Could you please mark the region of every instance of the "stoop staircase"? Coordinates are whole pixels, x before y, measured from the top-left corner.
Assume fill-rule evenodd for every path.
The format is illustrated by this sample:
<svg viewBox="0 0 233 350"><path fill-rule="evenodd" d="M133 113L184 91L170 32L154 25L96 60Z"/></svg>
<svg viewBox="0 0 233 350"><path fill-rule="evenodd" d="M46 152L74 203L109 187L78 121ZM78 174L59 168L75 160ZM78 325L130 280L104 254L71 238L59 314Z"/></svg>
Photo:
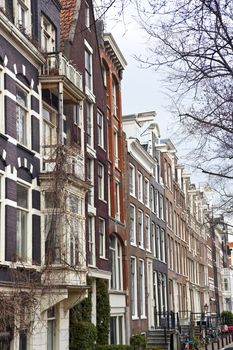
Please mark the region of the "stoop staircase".
<svg viewBox="0 0 233 350"><path fill-rule="evenodd" d="M147 348L150 349L155 349L166 350L170 349L170 337L171 331L166 329L156 329L148 332L147 337Z"/></svg>

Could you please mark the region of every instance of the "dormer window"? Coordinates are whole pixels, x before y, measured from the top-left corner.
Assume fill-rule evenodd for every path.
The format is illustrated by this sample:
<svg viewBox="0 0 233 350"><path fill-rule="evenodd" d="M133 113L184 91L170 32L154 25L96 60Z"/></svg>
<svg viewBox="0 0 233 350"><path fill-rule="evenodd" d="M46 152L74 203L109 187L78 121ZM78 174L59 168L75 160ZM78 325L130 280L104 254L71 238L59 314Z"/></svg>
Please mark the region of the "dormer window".
<svg viewBox="0 0 233 350"><path fill-rule="evenodd" d="M42 16L41 19L41 46L44 52L55 52L56 48L56 30L53 24L44 16Z"/></svg>

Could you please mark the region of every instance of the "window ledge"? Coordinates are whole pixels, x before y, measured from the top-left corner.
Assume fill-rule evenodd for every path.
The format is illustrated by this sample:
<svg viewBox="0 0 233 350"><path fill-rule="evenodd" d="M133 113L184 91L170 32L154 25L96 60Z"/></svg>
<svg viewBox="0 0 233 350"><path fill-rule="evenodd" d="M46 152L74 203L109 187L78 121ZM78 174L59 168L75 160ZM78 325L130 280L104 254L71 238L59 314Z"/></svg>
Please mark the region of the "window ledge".
<svg viewBox="0 0 233 350"><path fill-rule="evenodd" d="M6 140L8 140L8 137L4 134L0 132L0 137Z"/></svg>
<svg viewBox="0 0 233 350"><path fill-rule="evenodd" d="M26 146L22 145L21 143L17 143L17 147L18 147L29 153L31 155L35 156L35 152L30 149Z"/></svg>
<svg viewBox="0 0 233 350"><path fill-rule="evenodd" d="M130 245L136 247L137 247L137 244L133 242L130 242Z"/></svg>
<svg viewBox="0 0 233 350"><path fill-rule="evenodd" d="M132 316L132 320L139 320L139 317L137 316Z"/></svg>

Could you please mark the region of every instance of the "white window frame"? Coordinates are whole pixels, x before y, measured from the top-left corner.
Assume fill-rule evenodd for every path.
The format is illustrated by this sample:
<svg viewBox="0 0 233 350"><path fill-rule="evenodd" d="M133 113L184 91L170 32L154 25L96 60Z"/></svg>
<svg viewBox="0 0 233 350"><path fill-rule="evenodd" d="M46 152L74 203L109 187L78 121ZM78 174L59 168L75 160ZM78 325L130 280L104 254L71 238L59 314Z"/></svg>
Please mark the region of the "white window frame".
<svg viewBox="0 0 233 350"><path fill-rule="evenodd" d="M138 200L142 202L143 198L143 177L142 173L138 171L138 187L137 185L138 191Z"/></svg>
<svg viewBox="0 0 233 350"><path fill-rule="evenodd" d="M136 257L131 256L130 263L131 261L131 268L130 272L131 278L131 311L132 319L138 319L138 304L137 285L137 262ZM134 301L134 307L132 307L132 301Z"/></svg>
<svg viewBox="0 0 233 350"><path fill-rule="evenodd" d="M90 158L87 158L87 162L86 163L90 165L89 172L90 170L90 174L88 174L88 166L87 169L87 180L89 180L92 185L93 185L94 182L94 159ZM87 197L89 206L94 206L94 186L93 186L88 190Z"/></svg>
<svg viewBox="0 0 233 350"><path fill-rule="evenodd" d="M165 233L164 229L160 228L160 241L161 245L160 260L164 262L166 262L166 257L165 242Z"/></svg>
<svg viewBox="0 0 233 350"><path fill-rule="evenodd" d="M44 146L43 152L44 156L44 157L48 159L53 153L54 150L53 147L45 147L48 146L56 146L57 142L57 112L49 106L47 104L43 103L42 108L42 118L43 122L42 131L42 146ZM45 140L45 128L49 128L50 133L50 141ZM46 119L44 111L46 111L49 113L50 119Z"/></svg>
<svg viewBox="0 0 233 350"><path fill-rule="evenodd" d="M135 166L130 163L129 166L129 186L130 188L129 187L130 193L131 195L135 196Z"/></svg>
<svg viewBox="0 0 233 350"><path fill-rule="evenodd" d="M125 343L125 339L124 322L124 314L111 314L110 317L110 343L113 344L118 345L123 344ZM116 322L115 323L116 328L114 332L111 327L111 319L114 318ZM115 342L112 342L112 337L115 336L116 340ZM120 320L121 318L121 322L120 324ZM121 330L120 332L120 328L121 326Z"/></svg>
<svg viewBox="0 0 233 350"><path fill-rule="evenodd" d="M105 219L101 218L99 218L99 257L105 259L106 255L105 249L106 245L105 246L106 232ZM100 230L100 226L102 225L103 231Z"/></svg>
<svg viewBox="0 0 233 350"><path fill-rule="evenodd" d="M18 191L18 186L22 187L23 188L27 191L27 206L25 207L19 205L18 200L18 195L17 198L17 213L16 234L17 241L16 246L16 253L18 260L23 262L27 262L30 260L31 256L31 250L32 248L30 244L31 240L29 235L30 227L31 219L30 221L31 196L31 192L30 187L26 186L25 184L21 182L17 182L17 193ZM20 218L22 213L24 213L26 222L25 229L26 231L22 234L24 235L25 243L24 252L22 252L22 235L21 228L23 227L19 227L19 220L21 224L21 220Z"/></svg>
<svg viewBox="0 0 233 350"><path fill-rule="evenodd" d="M90 26L90 8L87 2L85 2L85 25L89 30L91 29Z"/></svg>
<svg viewBox="0 0 233 350"><path fill-rule="evenodd" d="M47 312L47 350L55 350L56 346L56 308L55 306L50 309ZM49 324L53 325L52 326L52 331L51 334L50 332L52 343L50 347L48 343L49 333L49 328L50 330ZM49 311L52 310L52 312L53 312L51 316L49 315Z"/></svg>
<svg viewBox="0 0 233 350"><path fill-rule="evenodd" d="M30 0L14 0L13 2L14 8L14 12L15 24L17 28L19 28L20 31L26 34L31 34L31 4ZM25 16L23 19L22 15L23 11Z"/></svg>
<svg viewBox="0 0 233 350"><path fill-rule="evenodd" d="M117 116L117 85L113 77L112 80L112 111L114 116Z"/></svg>
<svg viewBox="0 0 233 350"><path fill-rule="evenodd" d="M114 234L110 238L110 244L109 246L111 257L111 270L112 274L111 281L111 289L121 291L123 290L122 270L122 248L118 239Z"/></svg>
<svg viewBox="0 0 233 350"><path fill-rule="evenodd" d="M96 256L95 249L96 251L95 240L95 217L89 215L88 218L88 265L91 266L96 266Z"/></svg>
<svg viewBox="0 0 233 350"><path fill-rule="evenodd" d="M144 249L144 231L143 227L144 221L144 214L142 210L140 209L138 209L138 218L137 222L138 234L138 241L139 247ZM141 222L140 224L139 217L139 212L141 216Z"/></svg>
<svg viewBox="0 0 233 350"><path fill-rule="evenodd" d="M80 127L82 123L81 122L81 104L80 102L76 102L78 103L74 104L73 109L73 120L74 124L78 126L79 127Z"/></svg>
<svg viewBox="0 0 233 350"><path fill-rule="evenodd" d="M29 93L28 89L25 89L21 84L17 84L17 89L18 89L25 94L25 101L26 99L25 105L21 103L19 99L17 99L18 94L16 89L16 138L18 142L27 147L30 147L30 134L31 130L30 126L29 113L30 108L29 101ZM24 119L24 123L25 124L20 127L17 125L21 125L21 124Z"/></svg>
<svg viewBox="0 0 233 350"><path fill-rule="evenodd" d="M98 146L99 146L104 149L104 117L102 113L98 110L97 111L97 125L98 141Z"/></svg>
<svg viewBox="0 0 233 350"><path fill-rule="evenodd" d="M98 174L97 172L98 178L98 197L100 200L104 200L104 186L105 170L104 165L102 163L98 162Z"/></svg>
<svg viewBox="0 0 233 350"><path fill-rule="evenodd" d="M153 257L156 257L156 226L155 222L152 222L151 226L152 240L152 253Z"/></svg>
<svg viewBox="0 0 233 350"><path fill-rule="evenodd" d="M130 214L129 212L130 216L130 241L131 245L136 245L136 209L134 205L130 203ZM133 210L134 216L133 220L133 224L132 226L131 210L132 208ZM132 231L133 229L133 233Z"/></svg>
<svg viewBox="0 0 233 350"><path fill-rule="evenodd" d="M149 207L150 202L149 199L149 180L146 178L145 177L144 184L144 202L147 207Z"/></svg>
<svg viewBox="0 0 233 350"><path fill-rule="evenodd" d="M93 50L86 40L85 41L85 49L84 53L85 57L85 90L87 90L87 92L91 92L92 95L93 87Z"/></svg>
<svg viewBox="0 0 233 350"><path fill-rule="evenodd" d="M150 217L147 215L145 215L145 222L146 238L146 250L151 251L151 239L150 224Z"/></svg>
<svg viewBox="0 0 233 350"><path fill-rule="evenodd" d="M120 184L117 180L115 183L115 205L116 203L115 210L115 216L117 220L120 220Z"/></svg>
<svg viewBox="0 0 233 350"><path fill-rule="evenodd" d="M69 223L67 233L69 233L68 240L70 243L67 250L67 259L70 263L71 266L83 266L85 253L84 250L85 249L84 242L85 231L84 226L85 228L84 221L85 220L84 213L84 199L77 193L69 191L67 198L68 199L67 208L68 209L66 215Z"/></svg>
<svg viewBox="0 0 233 350"><path fill-rule="evenodd" d="M93 129L93 104L88 101L86 101L86 109L87 127L86 131L87 139L87 144L91 147L93 147L94 142Z"/></svg>
<svg viewBox="0 0 233 350"><path fill-rule="evenodd" d="M51 53L56 51L56 29L54 25L46 16L42 14L41 17L41 47L44 52Z"/></svg>
<svg viewBox="0 0 233 350"><path fill-rule="evenodd" d="M156 253L156 257L159 261L160 260L161 254L161 250L160 235L160 228L157 224L156 226L156 246L157 248Z"/></svg>
<svg viewBox="0 0 233 350"><path fill-rule="evenodd" d="M118 146L119 148L118 136L118 132L116 128L114 128L114 136L113 134L114 138L114 162L116 167L118 167L119 159L119 151Z"/></svg>
<svg viewBox="0 0 233 350"><path fill-rule="evenodd" d="M146 313L145 306L145 264L143 259L139 259L138 267L139 275L139 290L140 302L139 300L140 306L140 317L141 319L146 318L146 316L145 311Z"/></svg>

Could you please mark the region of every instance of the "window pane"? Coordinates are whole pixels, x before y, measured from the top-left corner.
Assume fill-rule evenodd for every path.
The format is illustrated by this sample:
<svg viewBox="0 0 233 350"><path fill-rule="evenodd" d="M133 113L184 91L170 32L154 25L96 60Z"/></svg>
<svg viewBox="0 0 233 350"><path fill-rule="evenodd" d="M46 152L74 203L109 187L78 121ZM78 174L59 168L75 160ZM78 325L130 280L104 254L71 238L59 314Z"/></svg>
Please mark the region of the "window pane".
<svg viewBox="0 0 233 350"><path fill-rule="evenodd" d="M28 208L28 189L25 187L18 184L17 185L17 205L24 208Z"/></svg>

